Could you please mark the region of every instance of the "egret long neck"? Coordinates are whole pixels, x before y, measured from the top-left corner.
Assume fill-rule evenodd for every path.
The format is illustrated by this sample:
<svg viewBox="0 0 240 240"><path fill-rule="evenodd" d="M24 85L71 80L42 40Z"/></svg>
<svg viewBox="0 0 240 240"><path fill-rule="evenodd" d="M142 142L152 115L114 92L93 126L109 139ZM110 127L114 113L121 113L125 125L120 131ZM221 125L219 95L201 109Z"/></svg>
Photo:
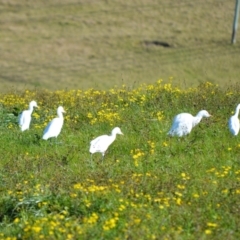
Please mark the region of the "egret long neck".
<svg viewBox="0 0 240 240"><path fill-rule="evenodd" d="M200 123L200 122L202 118L202 116L200 115L198 115L194 117L193 120L193 127Z"/></svg>
<svg viewBox="0 0 240 240"><path fill-rule="evenodd" d="M237 117L238 117L240 109L240 103L237 107L234 115Z"/></svg>
<svg viewBox="0 0 240 240"><path fill-rule="evenodd" d="M28 111L32 114L34 107L31 105L30 104Z"/></svg>
<svg viewBox="0 0 240 240"><path fill-rule="evenodd" d="M63 119L63 113L59 111L58 110L57 114L60 119Z"/></svg>
<svg viewBox="0 0 240 240"><path fill-rule="evenodd" d="M112 142L116 139L116 135L118 134L115 133L111 133L110 137L111 137Z"/></svg>

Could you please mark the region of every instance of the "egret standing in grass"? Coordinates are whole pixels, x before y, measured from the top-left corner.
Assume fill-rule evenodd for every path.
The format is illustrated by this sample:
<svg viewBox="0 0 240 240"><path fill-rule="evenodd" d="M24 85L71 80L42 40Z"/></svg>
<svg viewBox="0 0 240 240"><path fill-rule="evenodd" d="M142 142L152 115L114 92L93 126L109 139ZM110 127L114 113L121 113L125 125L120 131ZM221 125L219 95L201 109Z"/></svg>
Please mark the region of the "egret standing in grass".
<svg viewBox="0 0 240 240"><path fill-rule="evenodd" d="M57 110L57 115L59 116L55 118L50 122L49 123L45 129L43 134L43 138L44 140L48 140L48 139L53 137L57 138L61 131L63 124L64 120L63 115L65 112L62 106L59 106Z"/></svg>
<svg viewBox="0 0 240 240"><path fill-rule="evenodd" d="M21 129L21 131L25 131L25 130L29 129L31 121L31 115L34 109L34 107L38 107L36 101L31 101L29 105L29 109L27 110L25 110L20 114L19 119L19 125Z"/></svg>
<svg viewBox="0 0 240 240"><path fill-rule="evenodd" d="M205 110L202 110L195 116L194 116L188 113L181 113L175 116L172 126L169 132L168 131L168 135L172 136L176 136L181 137L186 135L190 133L193 127L194 127L200 122L203 117L208 117L212 116Z"/></svg>
<svg viewBox="0 0 240 240"><path fill-rule="evenodd" d="M90 142L90 148L89 150L91 154L91 159L93 154L98 152L102 154L102 159L103 159L108 148L114 141L116 139L116 135L119 134L123 135L119 127L116 127L112 130L111 135L103 135L96 138Z"/></svg>
<svg viewBox="0 0 240 240"><path fill-rule="evenodd" d="M236 108L235 113L233 116L231 116L228 122L229 129L231 133L235 136L237 136L239 132L240 129L240 125L238 117L240 109L240 104L238 104Z"/></svg>

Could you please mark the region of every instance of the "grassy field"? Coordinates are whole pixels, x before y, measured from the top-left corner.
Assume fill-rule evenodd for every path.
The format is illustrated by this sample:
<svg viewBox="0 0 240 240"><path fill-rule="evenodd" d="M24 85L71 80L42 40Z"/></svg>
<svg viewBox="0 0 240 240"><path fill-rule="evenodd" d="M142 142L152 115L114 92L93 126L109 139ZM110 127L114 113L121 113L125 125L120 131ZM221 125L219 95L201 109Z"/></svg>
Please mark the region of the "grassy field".
<svg viewBox="0 0 240 240"><path fill-rule="evenodd" d="M7 1L0 1L1 22L0 27L0 49L1 53L0 64L1 69L0 78L1 92L16 90L47 88L51 90L62 89L107 89L124 84L130 87L137 86L141 83L152 83L161 78L167 81L171 76L175 85L183 87L196 86L201 82L210 81L224 86L230 82L235 83L239 80L239 67L240 53L239 40L234 46L230 44L234 11L235 1L211 0L203 1L199 0L189 1L188 0L171 2L164 0L158 1L154 0L130 1L117 0L111 1L93 1L60 0L42 1L11 0Z"/></svg>
<svg viewBox="0 0 240 240"><path fill-rule="evenodd" d="M19 239L136 239L226 239L231 240L240 238L240 184L240 145L239 136L233 137L228 130L227 121L234 111L239 101L240 84L223 89L208 82L202 84L195 88L181 89L173 87L170 83L158 82L151 85L144 85L138 88L131 89L124 87L103 91L95 90L79 91L81 90L52 92L44 91L27 91L16 93L0 94L0 139L1 143L0 180L0 239L14 240ZM181 112L188 112L195 114L202 109L206 109L214 116L204 120L187 136L181 139L168 137L167 133L170 128L173 116ZM111 145L103 162L100 154L95 154L91 162L89 151L89 142L97 136L110 133L114 126L119 126L125 135L117 137L116 141ZM45 141L41 139L44 127L56 114L56 109L59 104L64 106L66 112L64 125L57 144L53 141ZM17 124L17 116L22 109L26 109L29 102L35 98L40 108L34 111L30 131L21 132Z"/></svg>

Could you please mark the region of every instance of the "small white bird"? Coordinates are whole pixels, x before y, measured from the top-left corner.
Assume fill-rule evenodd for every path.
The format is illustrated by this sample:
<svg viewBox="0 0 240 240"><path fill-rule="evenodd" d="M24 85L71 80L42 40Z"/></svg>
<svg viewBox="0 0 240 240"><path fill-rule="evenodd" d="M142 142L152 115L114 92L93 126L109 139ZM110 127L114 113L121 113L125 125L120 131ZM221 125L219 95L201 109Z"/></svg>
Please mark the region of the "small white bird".
<svg viewBox="0 0 240 240"><path fill-rule="evenodd" d="M123 135L119 127L115 127L112 131L110 136L108 135L103 135L96 138L90 142L90 147L89 151L90 151L92 157L92 154L99 152L102 154L102 158L104 158L105 153L110 145L113 143L116 138L116 135L119 134Z"/></svg>
<svg viewBox="0 0 240 240"><path fill-rule="evenodd" d="M193 127L195 127L201 121L202 117L208 117L212 116L205 110L202 110L195 116L190 115L192 114L187 113L183 113L176 115L173 121L172 127L168 133L168 135L172 136L176 136L181 137L190 133Z"/></svg>
<svg viewBox="0 0 240 240"><path fill-rule="evenodd" d="M229 129L231 133L235 136L237 136L239 132L240 129L240 125L238 117L240 109L240 104L238 104L236 108L235 113L233 116L231 116L228 122Z"/></svg>
<svg viewBox="0 0 240 240"><path fill-rule="evenodd" d="M59 116L55 118L51 121L49 123L45 129L43 134L43 138L44 140L48 140L48 139L53 137L57 138L61 131L63 124L64 120L63 117L63 113L65 113L65 112L62 106L59 106L57 110L57 115Z"/></svg>
<svg viewBox="0 0 240 240"><path fill-rule="evenodd" d="M21 129L21 131L25 131L25 130L29 129L31 120L31 115L34 109L34 107L38 107L36 101L31 101L29 105L29 109L27 110L25 110L20 114L19 119L19 125Z"/></svg>

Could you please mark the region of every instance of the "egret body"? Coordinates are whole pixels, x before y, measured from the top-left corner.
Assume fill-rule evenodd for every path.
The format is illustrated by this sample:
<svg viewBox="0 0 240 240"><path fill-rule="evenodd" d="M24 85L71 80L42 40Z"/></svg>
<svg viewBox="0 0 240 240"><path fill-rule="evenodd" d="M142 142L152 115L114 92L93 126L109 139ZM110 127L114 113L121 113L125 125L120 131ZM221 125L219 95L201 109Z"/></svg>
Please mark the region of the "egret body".
<svg viewBox="0 0 240 240"><path fill-rule="evenodd" d="M21 131L25 131L25 130L29 129L31 121L31 116L34 109L34 107L38 107L36 101L31 101L29 105L29 109L27 110L25 110L20 114L19 119L19 125L21 129Z"/></svg>
<svg viewBox="0 0 240 240"><path fill-rule="evenodd" d="M90 150L91 155L98 152L101 153L104 159L105 153L110 145L113 143L116 138L116 135L119 134L123 135L119 127L116 127L112 130L111 135L103 135L96 138L90 142L90 147L89 152Z"/></svg>
<svg viewBox="0 0 240 240"><path fill-rule="evenodd" d="M44 140L48 140L48 139L53 137L57 138L60 133L64 122L63 113L65 113L65 112L62 106L59 106L57 110L57 115L59 116L55 118L51 121L49 123L45 129L42 137Z"/></svg>
<svg viewBox="0 0 240 240"><path fill-rule="evenodd" d="M209 117L211 116L206 110L202 110L195 116L194 116L188 113L181 113L175 116L173 121L172 126L169 132L168 131L168 135L172 136L176 136L181 137L186 135L190 133L193 127L200 123L200 122L203 117Z"/></svg>
<svg viewBox="0 0 240 240"><path fill-rule="evenodd" d="M236 108L235 113L233 116L231 116L228 122L229 129L231 133L235 136L237 136L239 132L240 129L240 125L238 117L240 109L240 104L238 104Z"/></svg>

